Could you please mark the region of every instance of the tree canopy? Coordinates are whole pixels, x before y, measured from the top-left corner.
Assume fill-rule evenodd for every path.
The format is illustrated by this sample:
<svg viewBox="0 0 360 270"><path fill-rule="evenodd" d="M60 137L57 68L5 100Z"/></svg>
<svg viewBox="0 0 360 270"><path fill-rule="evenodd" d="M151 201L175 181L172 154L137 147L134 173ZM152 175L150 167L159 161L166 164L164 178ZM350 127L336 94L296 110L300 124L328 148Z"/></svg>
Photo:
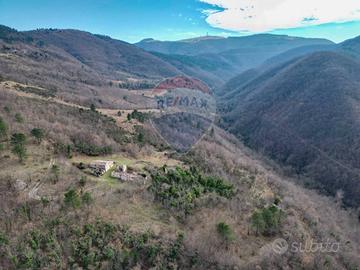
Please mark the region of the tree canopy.
<svg viewBox="0 0 360 270"><path fill-rule="evenodd" d="M44 138L45 134L43 130L39 128L35 128L31 130L31 135L39 142L37 143L41 143L42 139Z"/></svg>
<svg viewBox="0 0 360 270"><path fill-rule="evenodd" d="M13 154L17 155L21 163L22 162L23 162L26 157L26 145L25 147L26 141L26 136L22 133L14 133L11 137L10 143L11 143L12 148L11 150Z"/></svg>

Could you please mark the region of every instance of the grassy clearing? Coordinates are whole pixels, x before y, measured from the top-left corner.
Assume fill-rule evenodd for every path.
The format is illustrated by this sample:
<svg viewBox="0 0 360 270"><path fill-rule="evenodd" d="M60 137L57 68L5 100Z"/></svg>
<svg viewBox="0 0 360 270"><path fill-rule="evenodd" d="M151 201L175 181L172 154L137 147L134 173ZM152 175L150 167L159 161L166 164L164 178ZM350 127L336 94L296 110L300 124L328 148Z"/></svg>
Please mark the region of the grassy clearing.
<svg viewBox="0 0 360 270"><path fill-rule="evenodd" d="M103 175L100 177L101 179L106 181L107 183L111 185L115 185L120 183L120 181L115 178L114 178L111 176L112 172L116 169L117 165L115 165Z"/></svg>

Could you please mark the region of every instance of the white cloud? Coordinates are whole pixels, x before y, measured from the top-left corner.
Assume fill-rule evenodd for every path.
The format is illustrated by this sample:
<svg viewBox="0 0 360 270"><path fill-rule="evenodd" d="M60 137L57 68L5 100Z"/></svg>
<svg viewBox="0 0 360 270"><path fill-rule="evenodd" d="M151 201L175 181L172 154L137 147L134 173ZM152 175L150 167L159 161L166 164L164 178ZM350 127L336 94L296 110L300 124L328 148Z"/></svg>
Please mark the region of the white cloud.
<svg viewBox="0 0 360 270"><path fill-rule="evenodd" d="M205 10L201 10L204 15L209 16L218 12L218 10L214 9L203 9Z"/></svg>
<svg viewBox="0 0 360 270"><path fill-rule="evenodd" d="M236 31L242 31L259 32L270 31L276 29L283 29L327 23L334 22L343 22L356 20L360 20L360 0L198 0L214 6L214 9L202 11L207 17L207 22L212 26L224 29ZM214 11L215 8L221 8L217 12Z"/></svg>

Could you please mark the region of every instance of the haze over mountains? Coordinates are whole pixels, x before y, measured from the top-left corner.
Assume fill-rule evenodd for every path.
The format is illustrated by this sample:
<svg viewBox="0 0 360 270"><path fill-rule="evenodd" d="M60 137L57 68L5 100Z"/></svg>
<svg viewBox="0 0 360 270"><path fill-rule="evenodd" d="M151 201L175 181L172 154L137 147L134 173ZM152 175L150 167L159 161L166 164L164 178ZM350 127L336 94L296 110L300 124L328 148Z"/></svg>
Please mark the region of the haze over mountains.
<svg viewBox="0 0 360 270"><path fill-rule="evenodd" d="M265 34L261 34L245 37L232 37L226 38L212 37L208 37L172 42L164 41L158 41L150 39L145 39L135 45L155 54L170 62L175 66L186 73L192 73L211 84L212 86L217 87L242 71L258 66L268 59L274 56L292 49L307 46L319 46L334 45L331 41L324 39L301 38L285 36ZM189 65L192 69L188 71Z"/></svg>
<svg viewBox="0 0 360 270"><path fill-rule="evenodd" d="M353 56L358 57L360 56L360 36L357 37L346 41L345 41L340 44L341 49L342 49L352 54Z"/></svg>
<svg viewBox="0 0 360 270"><path fill-rule="evenodd" d="M334 44L330 41L325 39L292 37L286 36L266 34L260 34L251 36L222 38L220 37L207 37L176 41L159 41L151 39L146 39L135 44L138 46L148 51L152 51L167 54L195 55L204 54L213 54L225 52L233 52L233 51L241 53L247 50L251 52L251 49L255 50L267 51L269 54L286 50L297 47L316 44L323 45Z"/></svg>

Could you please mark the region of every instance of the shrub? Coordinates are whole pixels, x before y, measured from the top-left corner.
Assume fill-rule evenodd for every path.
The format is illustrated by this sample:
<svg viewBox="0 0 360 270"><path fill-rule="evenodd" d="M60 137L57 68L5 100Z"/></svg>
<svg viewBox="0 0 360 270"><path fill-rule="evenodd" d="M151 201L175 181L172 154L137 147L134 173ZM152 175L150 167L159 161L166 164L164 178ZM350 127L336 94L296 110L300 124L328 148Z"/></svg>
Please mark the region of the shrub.
<svg viewBox="0 0 360 270"><path fill-rule="evenodd" d="M41 202L43 206L43 207L47 207L50 203L50 200L49 199L45 197L41 197Z"/></svg>
<svg viewBox="0 0 360 270"><path fill-rule="evenodd" d="M20 113L16 113L15 116L15 121L18 123L23 123L24 121L24 120L21 114Z"/></svg>
<svg viewBox="0 0 360 270"><path fill-rule="evenodd" d="M53 177L53 182L56 183L59 179L60 171L60 167L58 165L54 164L53 166L52 164L51 170L50 170Z"/></svg>
<svg viewBox="0 0 360 270"><path fill-rule="evenodd" d="M283 211L276 206L277 205L272 205L272 206L265 208L263 208L254 212L251 218L251 224L254 229L255 229L257 235L259 233L266 235L270 235L273 234L277 232L280 226L281 220L283 216Z"/></svg>
<svg viewBox="0 0 360 270"><path fill-rule="evenodd" d="M9 244L9 240L8 239L5 235L6 234L3 234L0 230L0 247L5 245Z"/></svg>
<svg viewBox="0 0 360 270"><path fill-rule="evenodd" d="M90 144L86 142L75 139L74 143L75 145L76 150L81 153L85 154L89 156L96 156L110 154L112 153L112 148L109 146L105 146L101 147L94 145Z"/></svg>
<svg viewBox="0 0 360 270"><path fill-rule="evenodd" d="M87 180L88 179L84 176L82 176L79 181L79 186L83 189L85 187ZM83 166L83 163L79 163L82 164L81 166L80 164L80 167L84 167Z"/></svg>
<svg viewBox="0 0 360 270"><path fill-rule="evenodd" d="M218 233L224 241L228 243L234 241L235 239L234 233L229 225L223 222L221 222L217 224L217 231Z"/></svg>
<svg viewBox="0 0 360 270"><path fill-rule="evenodd" d="M181 249L183 245L184 238L184 234L181 233L177 235L177 239L176 240L172 245L169 252L168 257L170 261L174 261L179 257L181 250Z"/></svg>
<svg viewBox="0 0 360 270"><path fill-rule="evenodd" d="M188 215L195 206L196 200L206 193L215 193L226 198L231 198L234 194L234 189L233 185L225 183L223 179L215 177L201 175L195 168L188 170L177 167L178 168L168 170L164 167L152 174L152 183L149 189L155 194L155 198L161 202L166 208L176 209L179 215Z"/></svg>
<svg viewBox="0 0 360 270"><path fill-rule="evenodd" d="M140 233L136 233L131 231L126 227L117 226L107 222L100 220L82 225L78 225L74 221L62 219L55 219L45 223L43 229L39 230L32 230L18 238L16 249L10 250L9 255L15 255L11 258L14 264L10 269L135 269L135 267L140 269L190 269L187 263L192 257L184 251L184 234L179 234L175 240L163 240L152 233L148 231ZM0 250L2 244L8 243L7 238L0 233ZM9 249L13 249L12 245Z"/></svg>
<svg viewBox="0 0 360 270"><path fill-rule="evenodd" d="M90 205L93 201L93 199L91 195L92 194L88 192L84 192L86 193L82 194L81 198L82 202L86 205Z"/></svg>
<svg viewBox="0 0 360 270"><path fill-rule="evenodd" d="M61 254L61 249L59 244L56 238L56 236L52 230L46 231L48 230L41 231L33 230L26 234L24 238L18 245L16 257L14 257L16 266L16 269L62 269L61 264L62 262L60 258Z"/></svg>
<svg viewBox="0 0 360 270"><path fill-rule="evenodd" d="M21 204L18 209L19 213L25 217L29 221L33 220L32 219L32 209L28 203L29 202L24 202L26 203Z"/></svg>
<svg viewBox="0 0 360 270"><path fill-rule="evenodd" d="M281 199L279 197L275 197L274 202L275 205L279 205L281 203Z"/></svg>
<svg viewBox="0 0 360 270"><path fill-rule="evenodd" d="M44 89L35 87L25 86L27 87L21 86L17 88L19 89L18 90L28 93L32 93L38 95L48 98L51 98L56 97L56 90L52 89Z"/></svg>
<svg viewBox="0 0 360 270"><path fill-rule="evenodd" d="M67 158L70 158L68 159L72 158L72 147L69 143L67 146L66 144L66 154Z"/></svg>
<svg viewBox="0 0 360 270"><path fill-rule="evenodd" d="M119 83L119 88L127 89L132 90L149 89L154 87L155 85L153 82L149 81L144 81L134 82L127 81Z"/></svg>
<svg viewBox="0 0 360 270"><path fill-rule="evenodd" d="M10 113L11 112L11 108L8 106L4 106L4 110L6 113Z"/></svg>
<svg viewBox="0 0 360 270"><path fill-rule="evenodd" d="M140 132L139 132L137 136L137 141L141 144L145 143L144 142L144 134Z"/></svg>
<svg viewBox="0 0 360 270"><path fill-rule="evenodd" d="M65 193L64 196L64 202L66 206L69 206L75 208L79 208L81 205L81 201L78 193L73 189L71 189Z"/></svg>
<svg viewBox="0 0 360 270"><path fill-rule="evenodd" d="M149 118L149 114L148 113L144 113L140 112L135 109L132 113L127 115L127 119L130 121L131 119L135 119L142 123Z"/></svg>

